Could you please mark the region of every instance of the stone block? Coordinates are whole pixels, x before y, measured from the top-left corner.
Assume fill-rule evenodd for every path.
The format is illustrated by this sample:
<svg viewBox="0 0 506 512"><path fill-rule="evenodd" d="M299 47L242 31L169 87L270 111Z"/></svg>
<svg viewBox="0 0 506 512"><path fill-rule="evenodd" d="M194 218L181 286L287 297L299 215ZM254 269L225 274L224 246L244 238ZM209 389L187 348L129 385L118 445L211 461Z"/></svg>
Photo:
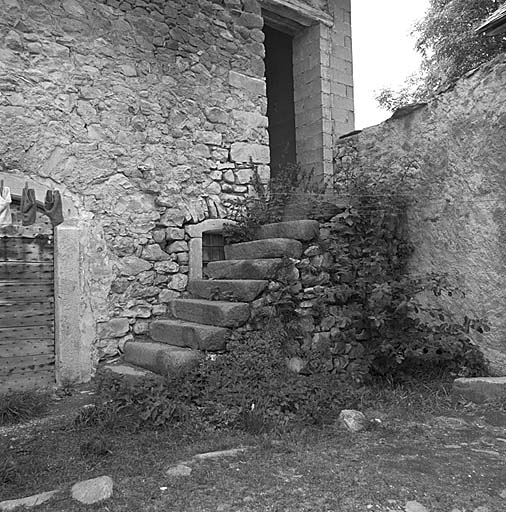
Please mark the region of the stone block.
<svg viewBox="0 0 506 512"><path fill-rule="evenodd" d="M170 227L165 230L167 240L184 240L185 232L183 228L180 228Z"/></svg>
<svg viewBox="0 0 506 512"><path fill-rule="evenodd" d="M121 262L121 275L134 276L139 274L142 272L150 270L152 268L152 264L145 260L134 256L126 256L120 260Z"/></svg>
<svg viewBox="0 0 506 512"><path fill-rule="evenodd" d="M282 265L282 259L273 259L230 260L210 262L207 267L208 274L213 279L242 279L261 280L272 279L276 277Z"/></svg>
<svg viewBox="0 0 506 512"><path fill-rule="evenodd" d="M236 172L236 174L235 183L239 185L245 185L250 183L253 175L253 171L250 169L241 169Z"/></svg>
<svg viewBox="0 0 506 512"><path fill-rule="evenodd" d="M267 286L268 281L264 280L209 280L191 280L188 284L188 290L193 296L205 299L234 300L244 302L250 302L257 298Z"/></svg>
<svg viewBox="0 0 506 512"><path fill-rule="evenodd" d="M270 161L270 156L269 147L265 145L240 142L232 143L231 150L231 160L238 163L247 163L252 159L253 163L264 164L268 164Z"/></svg>
<svg viewBox="0 0 506 512"><path fill-rule="evenodd" d="M272 239L258 240L225 246L225 258L231 260L255 259L278 258L286 257L297 258L301 256L303 247L301 242L292 239L274 238Z"/></svg>
<svg viewBox="0 0 506 512"><path fill-rule="evenodd" d="M266 83L264 79L254 78L235 71L229 71L229 84L234 87L248 91L255 95L262 96L266 96Z"/></svg>
<svg viewBox="0 0 506 512"><path fill-rule="evenodd" d="M162 290L159 295L159 302L163 303L167 303L179 297L180 293L174 290L170 290L166 289L168 290Z"/></svg>
<svg viewBox="0 0 506 512"><path fill-rule="evenodd" d="M172 274L178 272L180 267L178 263L174 261L164 261L160 262L156 262L154 266L157 273L167 273Z"/></svg>
<svg viewBox="0 0 506 512"><path fill-rule="evenodd" d="M117 338L123 336L128 333L129 329L129 320L126 318L114 318L106 322L98 323L97 328L97 333L98 337L102 339L109 338Z"/></svg>
<svg viewBox="0 0 506 512"><path fill-rule="evenodd" d="M173 376L189 370L202 359L202 354L197 351L177 346L171 346L163 343L143 342L130 342L125 345L124 356L125 362L144 368L158 374L165 376Z"/></svg>
<svg viewBox="0 0 506 512"><path fill-rule="evenodd" d="M89 505L108 499L112 496L113 490L113 480L108 476L103 476L79 482L73 485L71 491L73 498L81 503Z"/></svg>
<svg viewBox="0 0 506 512"><path fill-rule="evenodd" d="M169 306L170 310L175 318L207 325L211 325L223 327L237 327L242 325L248 320L250 313L249 304L240 302L229 302L199 299L177 299L172 301Z"/></svg>
<svg viewBox="0 0 506 512"><path fill-rule="evenodd" d="M188 276L187 276L183 274L177 274L172 277L172 278L168 286L170 289L178 291L184 291L186 288L188 281Z"/></svg>
<svg viewBox="0 0 506 512"><path fill-rule="evenodd" d="M224 350L231 331L227 328L205 325L177 320L156 320L151 323L149 333L151 338L155 341L173 346L211 351Z"/></svg>
<svg viewBox="0 0 506 512"><path fill-rule="evenodd" d="M297 220L263 225L258 230L256 234L257 238L261 239L278 238L288 238L303 241L310 241L319 237L319 224L317 221L309 220Z"/></svg>
<svg viewBox="0 0 506 512"><path fill-rule="evenodd" d="M188 245L187 241L179 240L172 243L168 246L167 250L169 253L186 252L188 251Z"/></svg>
<svg viewBox="0 0 506 512"><path fill-rule="evenodd" d="M459 378L454 380L453 387L453 394L457 397L462 397L467 400L478 403L481 403L506 397L506 377L479 377L475 378Z"/></svg>
<svg viewBox="0 0 506 512"><path fill-rule="evenodd" d="M148 245L143 249L142 254L142 258L149 261L157 261L170 260L170 256L160 248L160 246L156 244Z"/></svg>

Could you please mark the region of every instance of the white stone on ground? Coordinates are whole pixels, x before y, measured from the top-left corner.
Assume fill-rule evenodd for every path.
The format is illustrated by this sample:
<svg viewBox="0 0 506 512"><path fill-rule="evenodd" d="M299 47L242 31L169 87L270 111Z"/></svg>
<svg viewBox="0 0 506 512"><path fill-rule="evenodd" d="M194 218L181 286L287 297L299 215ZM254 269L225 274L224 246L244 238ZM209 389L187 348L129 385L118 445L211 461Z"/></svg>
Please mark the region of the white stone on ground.
<svg viewBox="0 0 506 512"><path fill-rule="evenodd" d="M71 490L73 499L85 504L93 504L107 499L111 497L113 492L113 480L108 475L95 478L79 482L73 485Z"/></svg>
<svg viewBox="0 0 506 512"><path fill-rule="evenodd" d="M353 432L359 432L363 431L367 429L369 425L368 421L364 414L359 411L353 410L342 410L338 418L339 423L350 431Z"/></svg>
<svg viewBox="0 0 506 512"><path fill-rule="evenodd" d="M416 501L408 501L406 504L405 508L406 512L429 512L427 508L420 503Z"/></svg>
<svg viewBox="0 0 506 512"><path fill-rule="evenodd" d="M165 473L169 476L173 476L177 477L182 476L189 476L192 472L192 468L184 464L179 464L177 465L169 468Z"/></svg>
<svg viewBox="0 0 506 512"><path fill-rule="evenodd" d="M29 508L34 507L41 504L46 502L52 498L55 494L59 492L58 490L41 493L34 495L28 497L4 501L0 502L0 512L9 512L21 507Z"/></svg>
<svg viewBox="0 0 506 512"><path fill-rule="evenodd" d="M229 457L238 455L240 453L245 452L248 448L235 448L237 449L232 449L220 451L210 452L198 454L193 457L193 459L198 460L203 460L224 457Z"/></svg>

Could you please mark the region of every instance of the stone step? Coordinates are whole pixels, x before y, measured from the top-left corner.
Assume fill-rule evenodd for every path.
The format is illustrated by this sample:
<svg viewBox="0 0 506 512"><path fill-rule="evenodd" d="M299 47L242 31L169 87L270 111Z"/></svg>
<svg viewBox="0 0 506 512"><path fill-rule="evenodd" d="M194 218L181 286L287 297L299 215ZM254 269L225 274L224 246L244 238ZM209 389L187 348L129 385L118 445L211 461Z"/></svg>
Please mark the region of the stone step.
<svg viewBox="0 0 506 512"><path fill-rule="evenodd" d="M241 326L247 321L250 315L250 311L249 304L242 302L235 302L215 301L203 299L175 299L169 302L170 311L175 318L201 324L232 328Z"/></svg>
<svg viewBox="0 0 506 512"><path fill-rule="evenodd" d="M149 370L129 364L125 364L125 360L112 363L104 364L99 367L101 371L108 372L131 382L142 382L148 380L161 381L162 379L160 375Z"/></svg>
<svg viewBox="0 0 506 512"><path fill-rule="evenodd" d="M149 334L152 340L170 345L206 351L217 351L224 350L231 331L226 328L176 320L161 319L151 322L149 329Z"/></svg>
<svg viewBox="0 0 506 512"><path fill-rule="evenodd" d="M256 233L256 238L260 239L283 238L287 238L302 241L309 241L318 238L319 234L319 225L318 221L310 220L293 220L295 221L290 221L268 224L259 227Z"/></svg>
<svg viewBox="0 0 506 512"><path fill-rule="evenodd" d="M198 351L179 347L172 346L162 343L132 341L125 343L124 349L124 360L125 362L148 370L163 376L175 376L183 372L187 372L202 359L202 353Z"/></svg>
<svg viewBox="0 0 506 512"><path fill-rule="evenodd" d="M300 258L303 248L302 243L297 240L282 238L273 238L240 243L225 246L225 256L227 260L254 259L277 258L285 257Z"/></svg>
<svg viewBox="0 0 506 512"><path fill-rule="evenodd" d="M506 396L506 377L477 377L473 378L458 378L454 380L452 393L458 398L462 398L477 403L482 403L499 399L503 400Z"/></svg>
<svg viewBox="0 0 506 512"><path fill-rule="evenodd" d="M207 272L210 277L214 279L241 279L266 280L274 278L282 265L282 259L252 259L248 260L227 260L210 262L207 266Z"/></svg>
<svg viewBox="0 0 506 512"><path fill-rule="evenodd" d="M191 280L188 284L188 291L195 297L212 300L228 300L244 302L250 302L256 299L260 294L268 286L268 281L264 280L249 280L245 279L227 280L217 280L208 279L204 280Z"/></svg>

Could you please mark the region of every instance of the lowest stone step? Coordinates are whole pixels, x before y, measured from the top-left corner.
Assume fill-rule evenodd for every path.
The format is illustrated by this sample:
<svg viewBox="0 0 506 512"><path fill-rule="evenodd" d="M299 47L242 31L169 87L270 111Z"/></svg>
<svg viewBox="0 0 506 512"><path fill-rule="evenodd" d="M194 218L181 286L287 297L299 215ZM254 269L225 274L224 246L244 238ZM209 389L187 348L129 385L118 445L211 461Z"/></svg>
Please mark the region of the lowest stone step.
<svg viewBox="0 0 506 512"><path fill-rule="evenodd" d="M214 300L225 300L244 302L250 302L254 300L264 291L268 284L268 280L253 280L243 279L225 280L203 279L201 280L191 280L188 284L188 291L194 296L205 299Z"/></svg>
<svg viewBox="0 0 506 512"><path fill-rule="evenodd" d="M199 351L178 347L170 346L162 343L144 342L137 342L133 341L125 344L123 357L125 362L151 371L157 374L165 376L174 376L183 371L187 371L200 361L202 355Z"/></svg>
<svg viewBox="0 0 506 512"><path fill-rule="evenodd" d="M155 341L179 347L184 347L206 351L220 351L225 349L227 341L231 333L230 329L178 320L170 320L162 319L151 322L149 329L150 338Z"/></svg>
<svg viewBox="0 0 506 512"><path fill-rule="evenodd" d="M241 302L235 302L215 301L203 299L176 299L169 302L169 307L172 314L175 318L201 324L212 325L222 327L228 327L232 328L241 326L247 321L250 315L250 311L249 304Z"/></svg>

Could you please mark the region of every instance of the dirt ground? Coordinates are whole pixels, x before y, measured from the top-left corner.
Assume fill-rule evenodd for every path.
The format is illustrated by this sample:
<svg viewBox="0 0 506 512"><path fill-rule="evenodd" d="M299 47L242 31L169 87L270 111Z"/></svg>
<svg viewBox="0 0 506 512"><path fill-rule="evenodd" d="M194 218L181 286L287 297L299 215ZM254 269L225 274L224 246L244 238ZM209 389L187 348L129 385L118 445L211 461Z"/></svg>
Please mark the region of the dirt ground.
<svg viewBox="0 0 506 512"><path fill-rule="evenodd" d="M63 492L36 510L48 512L92 510L109 511L224 511L237 512L285 511L388 512L502 512L506 510L506 412L490 407L442 407L426 412L415 401L395 399L395 405L363 408L368 418L379 420L367 432L351 433L336 424L275 434L257 436L231 431L175 430L131 432L120 429L75 428L72 421L78 408L91 399L85 391L54 403L51 413L46 419L0 430L0 458L12 460L16 470L4 480L0 489L0 499L10 499L59 488ZM90 507L77 503L70 498L68 490L74 482L107 474L115 480L113 498ZM235 456L186 463L192 473L185 476L168 475L167 470L199 453L246 446L248 450ZM93 453L88 451L90 440L95 440L100 449Z"/></svg>

